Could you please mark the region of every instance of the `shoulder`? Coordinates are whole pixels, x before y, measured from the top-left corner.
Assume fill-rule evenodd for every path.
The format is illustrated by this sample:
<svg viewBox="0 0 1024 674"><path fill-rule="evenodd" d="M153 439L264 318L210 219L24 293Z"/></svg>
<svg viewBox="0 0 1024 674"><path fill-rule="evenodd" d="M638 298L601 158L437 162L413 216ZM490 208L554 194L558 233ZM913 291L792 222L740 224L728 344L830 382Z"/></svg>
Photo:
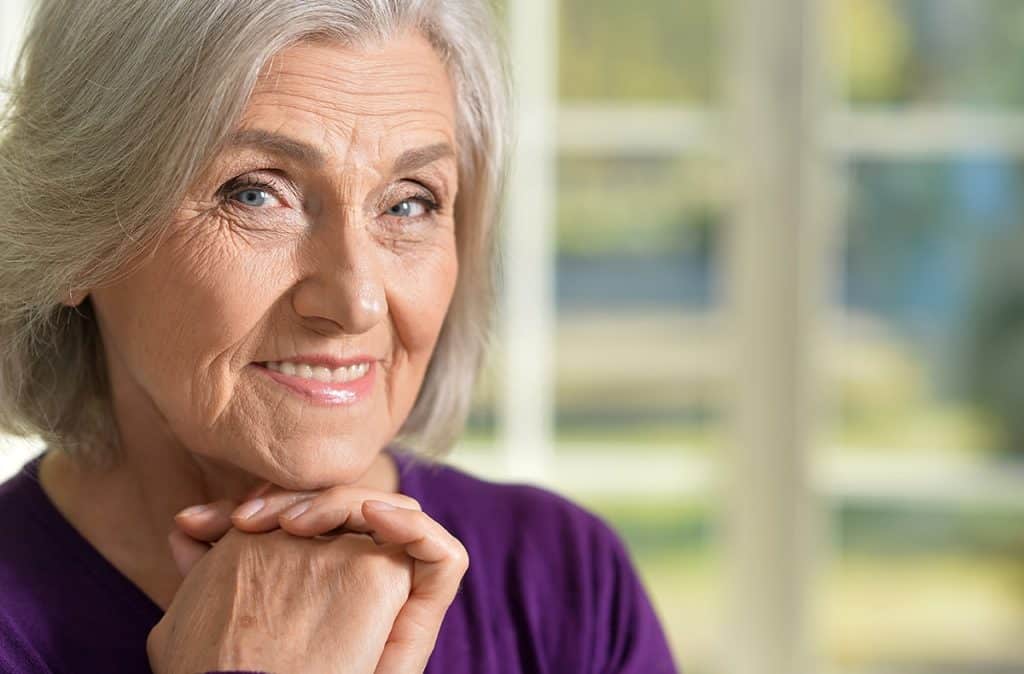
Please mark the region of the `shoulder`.
<svg viewBox="0 0 1024 674"><path fill-rule="evenodd" d="M34 459L0 484L0 536L3 540L0 557L0 671L11 672L41 673L50 671L36 645L40 642L39 629L46 624L46 616L38 597L42 575L37 571L42 561L32 546L37 542L36 527L39 516L35 491L35 474L31 469L38 459Z"/></svg>
<svg viewBox="0 0 1024 674"><path fill-rule="evenodd" d="M16 561L21 562L32 549L33 545L39 543L41 525L46 525L45 495L39 483L37 468L41 457L37 456L29 460L13 474L0 484L0 536L4 538L3 555L0 555L0 581L4 576L3 571L8 570Z"/></svg>
<svg viewBox="0 0 1024 674"><path fill-rule="evenodd" d="M35 469L38 457L27 463L0 485L0 536L4 540L0 550L0 621L30 622L25 614L34 611L38 605L37 599L46 589L47 576L53 569L60 550L56 545L52 545L51 528L40 500L42 492Z"/></svg>

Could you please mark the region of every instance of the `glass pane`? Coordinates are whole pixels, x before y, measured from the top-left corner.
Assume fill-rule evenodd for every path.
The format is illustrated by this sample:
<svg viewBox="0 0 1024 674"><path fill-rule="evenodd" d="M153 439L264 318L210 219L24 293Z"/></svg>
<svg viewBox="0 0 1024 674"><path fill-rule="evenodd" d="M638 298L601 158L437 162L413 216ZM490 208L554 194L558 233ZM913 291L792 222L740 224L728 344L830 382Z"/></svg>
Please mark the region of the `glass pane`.
<svg viewBox="0 0 1024 674"><path fill-rule="evenodd" d="M842 302L846 309L843 352L836 364L840 388L838 441L846 446L974 453L995 442L987 417L1007 405L1000 397L1011 393L1002 379L1014 348L999 331L1012 325L1015 297L1008 297L1021 282L1016 259L1020 236L1022 165L997 158L930 162L855 162L850 165ZM1012 425L1016 416L1007 409L1001 422Z"/></svg>
<svg viewBox="0 0 1024 674"><path fill-rule="evenodd" d="M956 503L891 501L851 498L835 505L833 520L842 540L826 576L826 645L835 671L855 673L875 672L943 674L957 672L1024 672L1024 650L1019 633L1024 621L1024 598L1020 560L1024 547L1020 538L1024 516L1021 507L972 506Z"/></svg>
<svg viewBox="0 0 1024 674"><path fill-rule="evenodd" d="M502 353L498 339L495 339L476 383L472 404L465 431L458 442L460 455L465 452L481 453L494 452L497 448L497 423L499 387L502 362Z"/></svg>
<svg viewBox="0 0 1024 674"><path fill-rule="evenodd" d="M837 50L835 62L841 64L841 76L848 99L853 102L897 104L914 103L1018 106L1024 102L1024 3L1015 0L833 0L835 10L831 15L836 38L830 42Z"/></svg>
<svg viewBox="0 0 1024 674"><path fill-rule="evenodd" d="M558 219L556 385L556 431L558 442L581 441L600 445L617 444L679 446L708 446L717 430L723 359L713 307L717 304L716 269L721 203L719 177L707 161L636 157L606 159L563 157L559 164Z"/></svg>
<svg viewBox="0 0 1024 674"><path fill-rule="evenodd" d="M724 359L718 315L719 223L723 212L722 178L717 165L707 159L636 156L593 157L565 155L558 163L557 259L556 432L558 459L580 466L590 482L617 486L609 493L579 497L609 520L625 536L679 659L689 673L712 673L719 619L720 562L711 527L714 505L702 491L655 486L656 476L694 474L684 463L720 444Z"/></svg>
<svg viewBox="0 0 1024 674"><path fill-rule="evenodd" d="M715 73L717 69L717 18L715 0L646 0L641 3L618 0L564 0L560 3L559 90L563 99L634 101L641 100L706 101L713 96Z"/></svg>
<svg viewBox="0 0 1024 674"><path fill-rule="evenodd" d="M839 302L844 316L828 368L835 388L835 413L829 435L829 461L844 480L832 506L837 546L824 594L828 653L843 671L951 672L1024 671L1024 647L1019 638L1024 609L1019 561L1024 551L1024 430L1024 290L1024 189L1024 163L996 156L893 162L856 160L847 165L846 233Z"/></svg>

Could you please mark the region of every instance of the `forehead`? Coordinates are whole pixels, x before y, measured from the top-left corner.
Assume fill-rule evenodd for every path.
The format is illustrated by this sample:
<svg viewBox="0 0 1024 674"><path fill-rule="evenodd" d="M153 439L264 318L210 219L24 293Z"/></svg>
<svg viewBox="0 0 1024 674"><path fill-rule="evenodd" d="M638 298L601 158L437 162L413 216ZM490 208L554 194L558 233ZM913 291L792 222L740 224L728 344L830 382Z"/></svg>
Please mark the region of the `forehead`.
<svg viewBox="0 0 1024 674"><path fill-rule="evenodd" d="M279 52L263 70L242 119L241 129L258 129L289 135L322 148L325 154L393 156L412 146L445 142L453 146L456 142L454 92L447 70L431 44L419 32L405 32L383 42L361 47L323 40L302 42Z"/></svg>

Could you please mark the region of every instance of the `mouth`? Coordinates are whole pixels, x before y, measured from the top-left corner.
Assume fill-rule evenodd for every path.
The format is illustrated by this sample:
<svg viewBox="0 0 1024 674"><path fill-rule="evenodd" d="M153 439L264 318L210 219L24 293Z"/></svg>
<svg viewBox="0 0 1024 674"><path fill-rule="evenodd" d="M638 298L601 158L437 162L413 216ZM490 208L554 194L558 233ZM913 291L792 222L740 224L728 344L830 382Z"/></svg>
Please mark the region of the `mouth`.
<svg viewBox="0 0 1024 674"><path fill-rule="evenodd" d="M326 406L345 405L352 405L368 398L374 387L377 368L376 361L364 360L335 368L284 361L256 362L251 364L257 372L276 385L280 385L307 403Z"/></svg>

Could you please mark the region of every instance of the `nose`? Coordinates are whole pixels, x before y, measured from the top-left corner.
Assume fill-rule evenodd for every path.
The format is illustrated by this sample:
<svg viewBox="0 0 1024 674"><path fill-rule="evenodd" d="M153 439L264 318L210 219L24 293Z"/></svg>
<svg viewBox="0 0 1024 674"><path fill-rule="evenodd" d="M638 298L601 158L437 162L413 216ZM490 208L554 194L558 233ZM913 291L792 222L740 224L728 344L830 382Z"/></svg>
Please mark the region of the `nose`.
<svg viewBox="0 0 1024 674"><path fill-rule="evenodd" d="M292 301L295 311L310 328L320 332L330 331L357 334L367 332L385 318L388 310L381 267L377 260L375 243L364 227L355 224L339 227L323 227L307 240L304 255L310 263L307 274L294 290Z"/></svg>

